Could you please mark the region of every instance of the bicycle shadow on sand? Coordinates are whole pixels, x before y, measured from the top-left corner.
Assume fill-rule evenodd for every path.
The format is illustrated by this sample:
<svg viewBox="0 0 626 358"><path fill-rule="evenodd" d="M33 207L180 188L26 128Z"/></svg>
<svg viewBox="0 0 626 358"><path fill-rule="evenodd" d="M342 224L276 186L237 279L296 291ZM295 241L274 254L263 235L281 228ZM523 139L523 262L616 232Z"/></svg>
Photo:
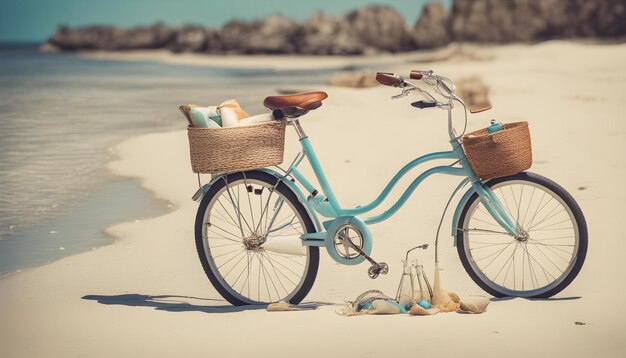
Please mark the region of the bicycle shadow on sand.
<svg viewBox="0 0 626 358"><path fill-rule="evenodd" d="M514 300L525 300L533 302L537 301L542 302L565 301L569 301L582 299L582 296L571 296L567 297L561 297L539 298L533 298L511 297L503 297L499 298L495 297L490 298L491 303L492 302L500 302Z"/></svg>
<svg viewBox="0 0 626 358"><path fill-rule="evenodd" d="M230 313L254 310L265 310L267 305L249 305L236 307L222 300L216 299L201 298L189 296L171 295L154 295L132 294L123 294L119 295L85 295L81 299L96 301L101 304L110 305L121 305L135 307L151 307L156 310L172 312L192 312L215 313ZM330 305L330 303L323 303L316 302L297 305L297 307L307 310L317 309L320 305ZM222 303L214 305L201 303L213 303ZM194 304L195 300L200 304Z"/></svg>

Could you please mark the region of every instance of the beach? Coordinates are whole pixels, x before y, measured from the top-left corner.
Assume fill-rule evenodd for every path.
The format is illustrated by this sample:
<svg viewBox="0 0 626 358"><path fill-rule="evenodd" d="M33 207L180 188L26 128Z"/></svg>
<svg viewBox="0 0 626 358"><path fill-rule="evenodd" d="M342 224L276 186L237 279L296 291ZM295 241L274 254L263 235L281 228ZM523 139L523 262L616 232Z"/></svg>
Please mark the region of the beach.
<svg viewBox="0 0 626 358"><path fill-rule="evenodd" d="M393 218L370 227L374 238L373 258L390 263L390 273L373 281L367 277L367 265L339 266L322 251L317 281L303 302L318 309L293 312L267 312L264 307L233 307L221 298L205 276L195 250L193 227L198 204L190 199L198 187L197 178L191 171L186 131L152 133L130 138L114 148L116 159L107 166L112 175L140 180L142 187L171 205L171 211L159 217L114 225L106 230L116 243L0 279L0 357L72 357L153 356L282 357L431 355L477 357L492 356L621 357L626 346L624 329L626 290L622 283L626 268L621 263L626 242L618 235L626 192L621 176L625 174L626 106L626 45L552 41L533 45L471 46L472 56L458 56L431 63L415 57L359 59L360 63L376 63L377 69L407 75L410 69L430 69L454 79L476 75L489 86L493 110L469 116L468 131L486 127L493 118L503 122L528 121L533 141L533 171L555 180L572 194L584 212L589 230L589 249L583 270L568 288L549 300L511 299L493 300L483 315L448 313L419 318L407 315L345 317L335 313L347 302L368 289L379 289L393 297L401 275L401 259L408 248L423 243L433 244L440 215L459 179L443 176L427 180ZM315 148L341 205L347 207L365 204L374 199L395 172L412 159L429 152L449 150L444 111L418 110L409 105L416 97L390 100L399 90L382 86L360 89L319 86L330 95L323 105L300 120ZM464 297L487 295L466 275L453 246L449 213L445 218L439 243L443 287ZM251 68L276 68L276 57L237 58L238 66ZM289 162L300 149L293 129L288 127L285 162ZM417 254L432 278L434 246ZM347 67L350 61L329 59L329 67ZM218 66L228 60L209 59L204 66ZM382 208L387 208L402 192L397 189ZM416 176L410 174L398 186L403 189ZM140 61L162 61L145 53ZM194 56L193 65L202 66L201 56ZM275 94L275 88L268 88L268 95Z"/></svg>

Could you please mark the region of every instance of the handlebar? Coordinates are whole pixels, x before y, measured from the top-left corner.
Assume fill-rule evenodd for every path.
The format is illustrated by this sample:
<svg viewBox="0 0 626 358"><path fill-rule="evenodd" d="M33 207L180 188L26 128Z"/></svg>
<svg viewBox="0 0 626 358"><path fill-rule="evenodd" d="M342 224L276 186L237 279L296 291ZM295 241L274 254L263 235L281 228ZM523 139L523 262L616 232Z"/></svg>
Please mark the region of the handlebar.
<svg viewBox="0 0 626 358"><path fill-rule="evenodd" d="M449 78L435 74L433 70L412 70L409 75L410 79L426 83L438 94L447 100L441 102L434 97L430 92L420 88L415 84L405 80L403 77L393 73L385 72L377 72L376 79L381 84L394 87L398 87L402 89L402 93L392 96L392 100L407 96L411 91L416 91L423 95L427 100L422 100L411 103L412 106L420 109L431 108L438 108L448 110L448 130L451 141L456 140L464 135L467 125L467 108L464 102L455 93L455 86L453 81ZM461 136L457 134L452 122L452 111L455 101L461 104L464 108L465 120L465 124Z"/></svg>
<svg viewBox="0 0 626 358"><path fill-rule="evenodd" d="M398 75L393 73L383 72L377 72L376 76L376 80L380 83L384 85L396 87L404 87L404 78Z"/></svg>
<svg viewBox="0 0 626 358"><path fill-rule="evenodd" d="M411 70L410 74L410 78L412 79L419 80L423 78L425 76L431 76L433 75L433 71L431 70L426 71L418 70Z"/></svg>

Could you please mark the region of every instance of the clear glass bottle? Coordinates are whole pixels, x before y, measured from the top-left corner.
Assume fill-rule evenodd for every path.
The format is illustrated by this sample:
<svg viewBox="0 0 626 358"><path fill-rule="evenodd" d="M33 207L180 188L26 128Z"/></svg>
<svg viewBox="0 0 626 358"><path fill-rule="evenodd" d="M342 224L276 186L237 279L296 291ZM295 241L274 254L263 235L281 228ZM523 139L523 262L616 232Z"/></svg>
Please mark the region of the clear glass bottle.
<svg viewBox="0 0 626 358"><path fill-rule="evenodd" d="M412 271L412 266L408 264L408 260L402 260L403 268L403 272L398 289L396 296L396 301L401 305L408 309L415 303L414 294L414 279Z"/></svg>
<svg viewBox="0 0 626 358"><path fill-rule="evenodd" d="M413 264L414 270L415 279L414 280L415 284L414 289L414 297L417 302L424 300L430 303L431 299L430 298L430 293L427 285L425 281L425 274L423 270L423 266L418 264L416 259Z"/></svg>

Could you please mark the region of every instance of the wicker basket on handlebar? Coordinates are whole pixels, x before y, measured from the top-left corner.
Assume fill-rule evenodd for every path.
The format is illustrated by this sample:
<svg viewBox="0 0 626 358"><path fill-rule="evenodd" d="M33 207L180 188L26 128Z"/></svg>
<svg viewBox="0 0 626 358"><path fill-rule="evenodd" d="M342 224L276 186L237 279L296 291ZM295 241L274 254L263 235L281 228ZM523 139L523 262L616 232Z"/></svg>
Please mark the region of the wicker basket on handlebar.
<svg viewBox="0 0 626 358"><path fill-rule="evenodd" d="M486 129L479 130L466 134L460 139L467 158L470 165L479 178L486 179L501 177L511 175L529 169L532 164L532 152L530 136L527 122L504 123L502 129L493 133L487 133Z"/></svg>
<svg viewBox="0 0 626 358"><path fill-rule="evenodd" d="M198 173L218 173L242 171L277 165L283 162L284 154L285 134L286 122L281 120L250 125L220 128L200 128L188 127L188 133L192 171Z"/></svg>

